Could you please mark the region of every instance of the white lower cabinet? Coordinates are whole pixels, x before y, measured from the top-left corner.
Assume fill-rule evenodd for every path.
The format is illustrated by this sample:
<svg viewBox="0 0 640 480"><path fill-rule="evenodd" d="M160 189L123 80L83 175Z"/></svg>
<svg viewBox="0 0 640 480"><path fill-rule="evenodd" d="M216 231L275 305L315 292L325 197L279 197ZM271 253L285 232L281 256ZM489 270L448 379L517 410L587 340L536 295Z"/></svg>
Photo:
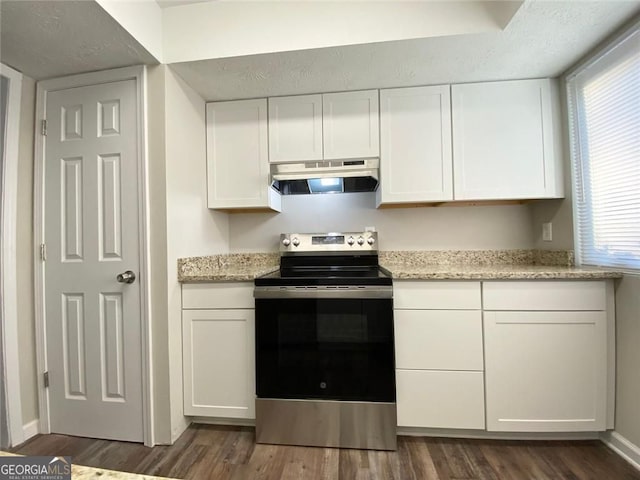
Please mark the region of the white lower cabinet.
<svg viewBox="0 0 640 480"><path fill-rule="evenodd" d="M468 429L485 429L482 328L480 282L443 282L399 281L394 284L395 309L394 314L396 357L396 385L398 426L405 427Z"/></svg>
<svg viewBox="0 0 640 480"><path fill-rule="evenodd" d="M484 429L496 432L595 432L613 428L615 362L613 285L611 281L547 280L525 281L476 281L394 281L397 409L398 425L404 427L455 429Z"/></svg>
<svg viewBox="0 0 640 480"><path fill-rule="evenodd" d="M183 286L183 351L184 415L242 419L255 419L255 395L254 332L253 285L248 283L188 284Z"/></svg>
<svg viewBox="0 0 640 480"><path fill-rule="evenodd" d="M612 312L607 309L607 285L605 281L577 282L540 281L536 282L484 282L484 328L487 427L490 431L517 432L545 432L606 431L613 401L613 377Z"/></svg>
<svg viewBox="0 0 640 480"><path fill-rule="evenodd" d="M483 371L482 336L482 318L480 310L395 310L395 335L397 348L396 355L396 367L402 369L461 370Z"/></svg>
<svg viewBox="0 0 640 480"><path fill-rule="evenodd" d="M481 430L500 432L553 432L602 431L613 427L615 362L613 285L610 281L441 281L398 280L394 282L397 415L399 427ZM255 419L254 306L252 282L183 284L183 362L185 415L241 419Z"/></svg>
<svg viewBox="0 0 640 480"><path fill-rule="evenodd" d="M483 373L479 371L408 370L398 369L396 373L397 405L397 417L398 425L402 427L414 427L468 429L484 429L484 392Z"/></svg>
<svg viewBox="0 0 640 480"><path fill-rule="evenodd" d="M485 312L487 429L491 431L542 432L561 431L605 431L606 408L606 312Z"/></svg>

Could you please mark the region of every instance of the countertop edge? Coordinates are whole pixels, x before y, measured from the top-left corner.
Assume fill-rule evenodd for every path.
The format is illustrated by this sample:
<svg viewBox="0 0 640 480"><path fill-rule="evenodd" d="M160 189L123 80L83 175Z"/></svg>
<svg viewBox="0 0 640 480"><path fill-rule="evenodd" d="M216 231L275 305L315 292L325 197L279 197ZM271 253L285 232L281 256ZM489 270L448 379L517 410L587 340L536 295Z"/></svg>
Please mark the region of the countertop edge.
<svg viewBox="0 0 640 480"><path fill-rule="evenodd" d="M458 273L452 272L450 273L397 273L392 275L393 280L493 280L542 280L547 279L568 280L572 279L577 280L581 279L588 280L618 279L624 276L616 272L606 273L592 273L568 272L564 273L560 272L554 273L529 273L525 272L517 273L473 273Z"/></svg>
<svg viewBox="0 0 640 480"><path fill-rule="evenodd" d="M391 264L387 263L380 265L390 273L394 280L527 280L587 280L618 279L623 277L623 272L609 269L567 266L519 265L479 266L469 265L417 265Z"/></svg>
<svg viewBox="0 0 640 480"><path fill-rule="evenodd" d="M618 279L623 277L623 272L611 270L596 270L590 269L580 270L576 267L551 267L531 266L532 270L528 270L526 266L514 266L512 271L490 270L489 266L482 270L474 270L473 267L452 265L447 267L448 271L429 271L429 266L417 267L424 270L416 271L416 267L392 265L380 265L391 274L393 280L531 280L589 280ZM278 266L258 267L255 272L242 272L234 273L229 271L199 275L182 275L178 277L178 282L184 284L207 283L240 282L252 282L256 278L277 270ZM442 268L437 265L433 268Z"/></svg>
<svg viewBox="0 0 640 480"><path fill-rule="evenodd" d="M183 284L196 283L204 283L241 282L251 282L256 278L273 272L279 269L278 265L262 266L253 268L244 266L238 268L239 272L233 273L233 267L226 267L224 271L214 272L201 275L178 274L178 282Z"/></svg>

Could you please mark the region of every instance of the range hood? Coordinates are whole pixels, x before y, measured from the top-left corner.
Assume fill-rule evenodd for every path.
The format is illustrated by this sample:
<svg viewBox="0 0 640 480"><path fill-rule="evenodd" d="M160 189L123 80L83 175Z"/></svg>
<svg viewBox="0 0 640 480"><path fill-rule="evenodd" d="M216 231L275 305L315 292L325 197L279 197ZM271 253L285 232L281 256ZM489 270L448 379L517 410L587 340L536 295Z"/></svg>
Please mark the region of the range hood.
<svg viewBox="0 0 640 480"><path fill-rule="evenodd" d="M357 160L338 160L311 162L279 164L272 164L271 169L271 176L272 186L283 195L299 194L369 192L375 191L378 185L379 171L379 158Z"/></svg>

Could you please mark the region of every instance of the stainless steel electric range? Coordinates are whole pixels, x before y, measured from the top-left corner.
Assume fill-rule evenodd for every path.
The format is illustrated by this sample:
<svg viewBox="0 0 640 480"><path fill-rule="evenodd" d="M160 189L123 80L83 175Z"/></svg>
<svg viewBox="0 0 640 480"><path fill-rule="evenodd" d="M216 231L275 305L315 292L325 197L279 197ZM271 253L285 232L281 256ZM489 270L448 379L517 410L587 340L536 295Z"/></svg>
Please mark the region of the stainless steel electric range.
<svg viewBox="0 0 640 480"><path fill-rule="evenodd" d="M390 450L396 450L396 411L392 283L391 276L378 265L377 233L373 232L319 234L281 234L281 265L277 272L255 279L256 336L256 442L265 443Z"/></svg>

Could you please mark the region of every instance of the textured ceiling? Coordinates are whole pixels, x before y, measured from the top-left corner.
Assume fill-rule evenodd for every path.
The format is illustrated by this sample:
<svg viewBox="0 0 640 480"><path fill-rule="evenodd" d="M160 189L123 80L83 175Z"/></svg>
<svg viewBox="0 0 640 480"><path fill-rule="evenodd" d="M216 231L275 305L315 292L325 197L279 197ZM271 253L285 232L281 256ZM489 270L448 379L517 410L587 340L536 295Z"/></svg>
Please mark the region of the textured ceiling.
<svg viewBox="0 0 640 480"><path fill-rule="evenodd" d="M148 64L157 63L149 53L96 3L92 1L46 1L0 0L0 61L35 79L40 79L139 64Z"/></svg>
<svg viewBox="0 0 640 480"><path fill-rule="evenodd" d="M173 64L172 68L207 100L219 100L388 87L558 76L615 29L640 11L640 1L622 1L526 1L503 32L495 33L453 36L268 54Z"/></svg>
<svg viewBox="0 0 640 480"><path fill-rule="evenodd" d="M201 3L211 1L217 1L215 0L156 0L160 7L163 8L173 7L177 6L190 4L197 3Z"/></svg>

